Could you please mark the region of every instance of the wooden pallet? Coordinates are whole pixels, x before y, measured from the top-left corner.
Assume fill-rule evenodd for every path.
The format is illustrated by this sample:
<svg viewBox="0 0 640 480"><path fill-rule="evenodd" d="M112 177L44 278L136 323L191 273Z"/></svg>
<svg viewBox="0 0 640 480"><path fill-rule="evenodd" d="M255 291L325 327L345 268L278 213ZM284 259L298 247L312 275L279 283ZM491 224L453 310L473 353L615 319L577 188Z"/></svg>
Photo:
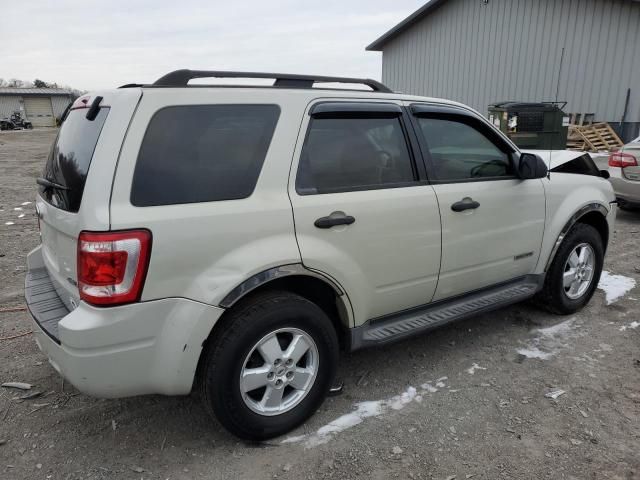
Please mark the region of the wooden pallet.
<svg viewBox="0 0 640 480"><path fill-rule="evenodd" d="M570 125L568 134L567 145L568 149L584 151L591 151L595 152L602 151L611 151L621 147L623 143L608 123L596 123L589 125Z"/></svg>

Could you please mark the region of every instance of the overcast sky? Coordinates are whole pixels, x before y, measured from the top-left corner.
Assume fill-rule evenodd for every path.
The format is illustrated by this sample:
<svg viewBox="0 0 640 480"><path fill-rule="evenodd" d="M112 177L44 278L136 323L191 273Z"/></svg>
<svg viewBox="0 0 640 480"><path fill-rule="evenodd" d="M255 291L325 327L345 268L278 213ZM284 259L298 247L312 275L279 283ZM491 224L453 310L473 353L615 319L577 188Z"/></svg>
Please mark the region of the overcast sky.
<svg viewBox="0 0 640 480"><path fill-rule="evenodd" d="M258 71L371 77L379 80L381 73L381 53L364 51L366 45L424 4L426 0L325 0L318 2L295 0L237 0L198 2L190 0L116 0L104 1L80 0L45 0L7 1L0 8L1 47L0 52L0 78L15 78L32 81L36 78L85 90L116 87L122 84L151 82L166 72L180 68Z"/></svg>

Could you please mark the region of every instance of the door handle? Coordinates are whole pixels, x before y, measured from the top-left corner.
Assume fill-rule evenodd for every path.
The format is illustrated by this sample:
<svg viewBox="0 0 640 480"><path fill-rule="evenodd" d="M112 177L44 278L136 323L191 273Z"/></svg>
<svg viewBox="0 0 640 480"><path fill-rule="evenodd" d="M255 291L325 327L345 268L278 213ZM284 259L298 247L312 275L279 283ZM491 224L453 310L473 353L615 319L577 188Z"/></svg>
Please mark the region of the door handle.
<svg viewBox="0 0 640 480"><path fill-rule="evenodd" d="M480 203L471 199L470 197L466 197L459 201L451 205L451 209L456 212L460 212L471 209L477 209L480 205Z"/></svg>
<svg viewBox="0 0 640 480"><path fill-rule="evenodd" d="M327 216L319 218L315 220L314 224L317 228L326 229L339 225L352 225L355 221L355 217L343 214L339 216Z"/></svg>

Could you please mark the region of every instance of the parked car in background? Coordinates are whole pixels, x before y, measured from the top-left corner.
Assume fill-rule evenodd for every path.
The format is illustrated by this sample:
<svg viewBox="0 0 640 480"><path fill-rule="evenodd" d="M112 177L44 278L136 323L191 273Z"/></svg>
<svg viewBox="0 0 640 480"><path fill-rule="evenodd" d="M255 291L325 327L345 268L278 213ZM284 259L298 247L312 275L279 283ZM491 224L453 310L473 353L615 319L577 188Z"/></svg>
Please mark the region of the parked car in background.
<svg viewBox="0 0 640 480"><path fill-rule="evenodd" d="M286 433L317 411L332 385L340 353L401 340L456 320L528 299L557 314L571 314L583 308L596 290L616 213L614 190L584 152L523 152L479 113L458 102L399 94L372 80L291 75L178 70L149 85L133 85L79 97L63 123L38 184L36 203L42 243L29 254L24 296L34 321L34 337L54 367L82 392L105 398L149 394L184 395L198 389L208 411L237 436L258 441ZM273 87L188 86L191 78L226 77L274 78ZM373 91L319 88L324 83L365 84Z"/></svg>
<svg viewBox="0 0 640 480"><path fill-rule="evenodd" d="M610 175L610 182L612 183L620 208L627 209L631 209L640 208L640 137L639 137L609 155L608 163Z"/></svg>

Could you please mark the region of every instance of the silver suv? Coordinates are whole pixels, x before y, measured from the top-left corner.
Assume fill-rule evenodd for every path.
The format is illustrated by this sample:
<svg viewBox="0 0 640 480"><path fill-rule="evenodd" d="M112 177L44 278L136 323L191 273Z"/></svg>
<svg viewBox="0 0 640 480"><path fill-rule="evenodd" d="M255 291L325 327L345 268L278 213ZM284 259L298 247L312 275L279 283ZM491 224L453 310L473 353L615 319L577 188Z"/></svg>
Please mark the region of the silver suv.
<svg viewBox="0 0 640 480"><path fill-rule="evenodd" d="M319 407L333 382L340 351L387 344L458 319L531 298L555 313L566 314L579 310L593 296L616 212L613 190L587 155L564 163L549 174L540 154L522 152L478 113L456 102L397 94L373 80L289 75L179 70L149 85L132 85L79 97L67 114L38 183L37 206L42 242L28 257L25 296L35 324L35 339L54 367L81 391L103 398L150 394L183 395L199 390L208 409L233 433L245 439L263 439L283 434L303 422ZM250 77L275 79L269 87L187 85L191 79L203 77ZM370 90L329 88L326 83L363 84Z"/></svg>

